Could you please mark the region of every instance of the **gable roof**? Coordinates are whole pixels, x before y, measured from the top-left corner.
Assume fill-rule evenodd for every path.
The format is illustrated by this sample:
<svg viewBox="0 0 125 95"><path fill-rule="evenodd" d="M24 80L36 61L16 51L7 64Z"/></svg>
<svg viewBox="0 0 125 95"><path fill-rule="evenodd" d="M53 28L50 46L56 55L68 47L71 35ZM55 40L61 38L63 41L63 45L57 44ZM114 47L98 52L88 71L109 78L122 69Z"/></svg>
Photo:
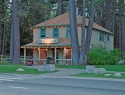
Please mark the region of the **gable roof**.
<svg viewBox="0 0 125 95"><path fill-rule="evenodd" d="M34 26L35 27L41 27L54 26L68 25L70 24L69 13L68 11L67 13L65 13L56 17L53 18L49 20L47 20L41 23ZM99 25L95 23L93 23L93 28L96 29L107 32L108 32L112 33L110 31ZM77 16L77 25L82 24L82 16ZM89 21L90 20L86 18L86 22L85 25L88 26Z"/></svg>

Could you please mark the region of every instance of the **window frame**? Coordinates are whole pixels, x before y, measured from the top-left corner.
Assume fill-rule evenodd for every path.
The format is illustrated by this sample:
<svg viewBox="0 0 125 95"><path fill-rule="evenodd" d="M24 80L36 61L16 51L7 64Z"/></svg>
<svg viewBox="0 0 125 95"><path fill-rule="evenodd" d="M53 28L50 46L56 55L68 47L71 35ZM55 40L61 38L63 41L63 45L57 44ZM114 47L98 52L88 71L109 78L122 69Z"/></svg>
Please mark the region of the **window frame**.
<svg viewBox="0 0 125 95"><path fill-rule="evenodd" d="M104 31L99 31L99 41L104 42Z"/></svg>
<svg viewBox="0 0 125 95"><path fill-rule="evenodd" d="M46 29L45 28L41 28L40 31L40 38L46 38ZM44 34L42 34L42 30L44 30ZM44 37L41 36L44 35Z"/></svg>
<svg viewBox="0 0 125 95"><path fill-rule="evenodd" d="M110 34L108 32L107 37L107 41L110 41Z"/></svg>
<svg viewBox="0 0 125 95"><path fill-rule="evenodd" d="M54 38L58 38L59 36L59 28L53 28L52 37ZM57 29L58 30L57 34L58 32L58 36L55 36L54 33L55 32L54 29Z"/></svg>

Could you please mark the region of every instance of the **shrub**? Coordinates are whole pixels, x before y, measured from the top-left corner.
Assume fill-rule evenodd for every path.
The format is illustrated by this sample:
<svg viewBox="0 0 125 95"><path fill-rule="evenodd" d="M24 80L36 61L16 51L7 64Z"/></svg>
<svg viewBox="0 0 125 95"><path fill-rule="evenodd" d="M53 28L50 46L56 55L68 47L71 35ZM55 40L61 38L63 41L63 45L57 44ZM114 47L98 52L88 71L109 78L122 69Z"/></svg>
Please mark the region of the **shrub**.
<svg viewBox="0 0 125 95"><path fill-rule="evenodd" d="M120 59L120 57L121 53L119 49L115 48L114 50L109 51L109 53L107 63L111 65L117 64Z"/></svg>
<svg viewBox="0 0 125 95"><path fill-rule="evenodd" d="M97 45L95 46L89 51L88 56L88 60L87 58L88 64L93 65L112 65L117 64L120 59L120 55L121 53L119 49L115 49L110 51L107 51L106 48L105 48L101 45Z"/></svg>

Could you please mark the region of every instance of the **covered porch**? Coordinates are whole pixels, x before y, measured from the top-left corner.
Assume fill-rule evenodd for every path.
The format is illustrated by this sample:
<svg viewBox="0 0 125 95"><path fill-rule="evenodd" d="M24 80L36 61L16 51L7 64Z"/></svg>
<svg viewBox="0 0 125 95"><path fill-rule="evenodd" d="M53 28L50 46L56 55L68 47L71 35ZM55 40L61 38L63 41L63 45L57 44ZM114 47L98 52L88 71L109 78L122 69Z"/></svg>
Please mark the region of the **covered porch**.
<svg viewBox="0 0 125 95"><path fill-rule="evenodd" d="M62 39L60 38L58 43L54 44L56 43L52 44L44 43L45 44L40 44L37 42L33 42L25 45L20 48L24 48L24 64L26 64L27 60L30 60L26 58L27 54L26 53L27 49L29 49L33 50L33 54L32 57L34 64L46 64L46 60L48 56L49 57L51 58L51 63L55 64L56 65L72 65L72 53L71 44L64 44L64 41L68 42L70 40L66 38L67 39L62 38Z"/></svg>

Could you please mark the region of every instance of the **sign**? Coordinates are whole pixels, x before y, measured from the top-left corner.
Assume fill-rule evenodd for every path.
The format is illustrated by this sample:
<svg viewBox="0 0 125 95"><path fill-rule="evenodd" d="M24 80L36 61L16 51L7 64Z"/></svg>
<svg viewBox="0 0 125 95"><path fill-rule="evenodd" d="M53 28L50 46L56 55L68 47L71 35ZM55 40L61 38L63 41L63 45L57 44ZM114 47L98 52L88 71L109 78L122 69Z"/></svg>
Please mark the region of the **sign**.
<svg viewBox="0 0 125 95"><path fill-rule="evenodd" d="M45 38L44 39L40 39L39 38L38 43L46 44L49 44L58 43L58 39L56 38Z"/></svg>

